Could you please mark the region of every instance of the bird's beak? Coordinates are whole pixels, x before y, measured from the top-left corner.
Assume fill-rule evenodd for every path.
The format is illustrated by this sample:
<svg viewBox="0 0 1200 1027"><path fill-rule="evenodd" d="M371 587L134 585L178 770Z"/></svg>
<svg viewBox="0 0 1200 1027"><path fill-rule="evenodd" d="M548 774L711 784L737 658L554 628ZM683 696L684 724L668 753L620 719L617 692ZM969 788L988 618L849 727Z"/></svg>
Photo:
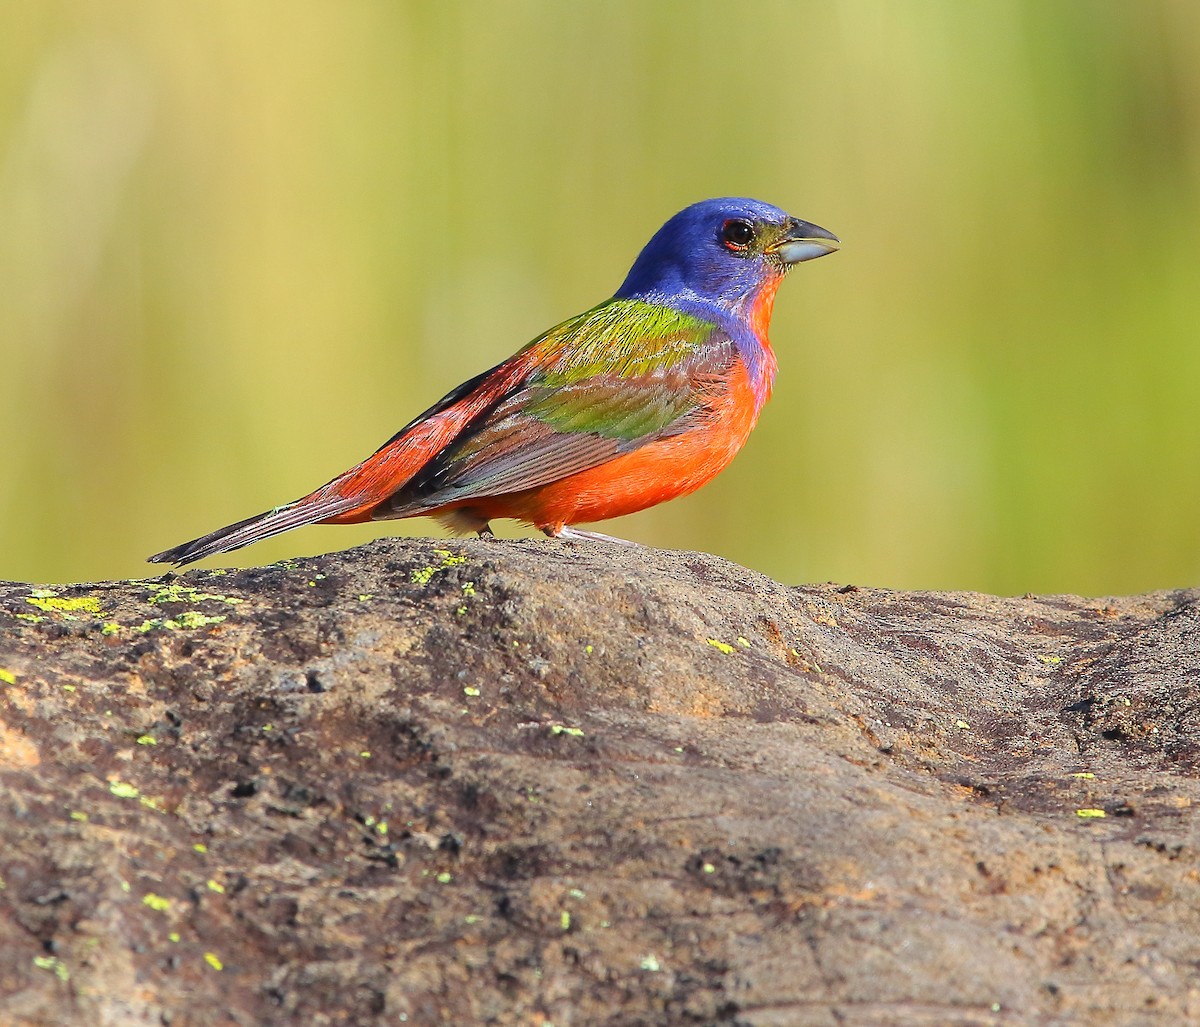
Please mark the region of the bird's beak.
<svg viewBox="0 0 1200 1027"><path fill-rule="evenodd" d="M803 221L791 219L781 239L772 247L784 264L789 265L823 256L837 250L841 241L834 235L821 227Z"/></svg>

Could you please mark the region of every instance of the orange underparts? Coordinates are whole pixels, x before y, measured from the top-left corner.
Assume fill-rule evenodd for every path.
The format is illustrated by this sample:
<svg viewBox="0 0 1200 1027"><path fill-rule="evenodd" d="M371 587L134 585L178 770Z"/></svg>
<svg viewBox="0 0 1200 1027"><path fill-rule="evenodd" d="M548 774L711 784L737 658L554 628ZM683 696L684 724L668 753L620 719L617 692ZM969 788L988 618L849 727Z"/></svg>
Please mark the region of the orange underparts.
<svg viewBox="0 0 1200 1027"><path fill-rule="evenodd" d="M491 497L478 497L428 512L461 530L495 519L509 518L523 521L555 535L565 525L597 521L633 513L700 488L727 466L747 439L757 419L760 404L744 366L739 361L714 406L714 417L708 425L647 445L601 465L534 489Z"/></svg>

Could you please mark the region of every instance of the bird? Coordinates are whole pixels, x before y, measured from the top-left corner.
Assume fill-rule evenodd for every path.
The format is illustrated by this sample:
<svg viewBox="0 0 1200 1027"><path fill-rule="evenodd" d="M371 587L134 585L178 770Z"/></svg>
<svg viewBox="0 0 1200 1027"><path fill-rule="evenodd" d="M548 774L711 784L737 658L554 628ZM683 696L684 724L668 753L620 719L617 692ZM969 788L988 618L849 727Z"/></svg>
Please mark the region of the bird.
<svg viewBox="0 0 1200 1027"><path fill-rule="evenodd" d="M516 519L559 539L620 540L574 527L633 513L697 490L725 468L745 443L771 393L778 364L767 334L778 286L793 265L834 252L841 241L830 232L767 203L747 198L716 198L693 203L669 219L644 246L614 297L544 332L506 360L461 384L402 428L370 456L304 497L148 557L150 562L182 565L234 550L310 523L343 524L431 515L454 533L490 536L493 519Z"/></svg>

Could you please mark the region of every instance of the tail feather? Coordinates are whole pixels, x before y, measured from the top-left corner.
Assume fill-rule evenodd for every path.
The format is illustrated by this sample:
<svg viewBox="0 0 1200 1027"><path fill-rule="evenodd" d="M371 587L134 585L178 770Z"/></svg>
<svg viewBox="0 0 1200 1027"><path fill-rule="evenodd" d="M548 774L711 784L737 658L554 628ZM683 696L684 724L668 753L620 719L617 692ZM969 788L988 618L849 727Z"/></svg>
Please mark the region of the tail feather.
<svg viewBox="0 0 1200 1027"><path fill-rule="evenodd" d="M248 518L149 557L149 562L182 565L194 562L213 555L232 551L300 526L314 523L344 514L359 505L360 501L339 497L331 497L322 502L310 502L311 496L288 505Z"/></svg>
<svg viewBox="0 0 1200 1027"><path fill-rule="evenodd" d="M391 517L410 516L432 510L434 505L415 504L404 508L388 508L382 513L376 512L436 454L467 429L473 420L490 410L528 373L533 351L527 348L514 358L463 384L403 429L373 455L309 495L283 506L225 527L150 557L148 562L184 564L240 548L300 526L316 523L352 523L370 520L377 516Z"/></svg>

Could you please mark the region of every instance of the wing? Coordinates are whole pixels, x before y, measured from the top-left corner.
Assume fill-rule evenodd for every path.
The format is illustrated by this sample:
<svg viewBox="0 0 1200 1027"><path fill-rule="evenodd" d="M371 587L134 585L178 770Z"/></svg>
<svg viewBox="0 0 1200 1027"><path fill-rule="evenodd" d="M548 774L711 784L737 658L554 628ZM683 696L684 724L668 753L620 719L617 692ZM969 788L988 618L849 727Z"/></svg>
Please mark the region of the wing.
<svg viewBox="0 0 1200 1027"><path fill-rule="evenodd" d="M506 494L534 488L596 466L659 439L676 435L706 423L712 416L712 402L737 357L734 343L711 323L668 308L637 301L614 300L554 330L532 344L533 370L495 406L481 414L392 497L387 506L389 516L401 516L478 496Z"/></svg>

